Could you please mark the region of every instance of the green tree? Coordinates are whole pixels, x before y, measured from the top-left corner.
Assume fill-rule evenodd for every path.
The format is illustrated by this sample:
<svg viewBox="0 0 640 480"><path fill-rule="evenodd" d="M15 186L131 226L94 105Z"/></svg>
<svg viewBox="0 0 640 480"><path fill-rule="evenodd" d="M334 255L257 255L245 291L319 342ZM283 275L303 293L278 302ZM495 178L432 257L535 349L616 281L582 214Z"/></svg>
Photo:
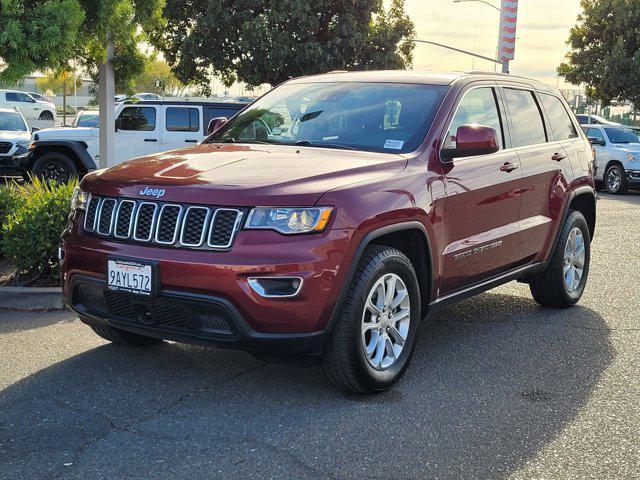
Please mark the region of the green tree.
<svg viewBox="0 0 640 480"><path fill-rule="evenodd" d="M403 69L411 67L413 44L403 40L414 35L414 26L404 11L404 0L392 0L389 10L384 8L383 0L182 0L168 0L163 13L168 27L151 35L152 43L163 52L180 81L207 85L210 72L217 75L228 85L240 80L253 87L265 83L274 85L293 77L339 69L359 70L366 69Z"/></svg>
<svg viewBox="0 0 640 480"><path fill-rule="evenodd" d="M0 73L0 81L13 82L34 71L47 69L66 70L71 59L76 59L92 76L97 77L98 67L106 57L106 45L107 31L115 46L114 66L117 86L124 90L131 90L133 78L145 69L146 58L137 46L145 37L145 32L162 27L163 23L161 15L165 0L0 0L0 56L3 62L3 69Z"/></svg>
<svg viewBox="0 0 640 480"><path fill-rule="evenodd" d="M60 70L56 71L47 71L45 76L40 78L36 79L36 84L40 92L52 91L51 92L56 95L71 95L74 91L74 77L73 73L67 70ZM82 80L76 76L75 83L75 88L82 88Z"/></svg>
<svg viewBox="0 0 640 480"><path fill-rule="evenodd" d="M590 97L600 100L606 105L615 99L632 101L636 104L640 104L640 31L640 2L636 0L581 0L582 11L579 15L576 25L571 29L568 43L570 50L566 57L566 61L559 66L558 73L572 84L585 84Z"/></svg>

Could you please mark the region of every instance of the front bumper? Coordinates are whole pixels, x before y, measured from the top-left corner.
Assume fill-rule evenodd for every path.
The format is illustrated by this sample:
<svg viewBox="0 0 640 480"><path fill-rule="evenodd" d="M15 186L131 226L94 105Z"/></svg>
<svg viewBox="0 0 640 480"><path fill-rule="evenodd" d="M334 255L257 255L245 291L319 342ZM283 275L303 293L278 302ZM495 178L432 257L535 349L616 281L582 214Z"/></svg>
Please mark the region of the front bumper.
<svg viewBox="0 0 640 480"><path fill-rule="evenodd" d="M628 183L632 185L640 185L640 170L626 170L627 180L628 178Z"/></svg>
<svg viewBox="0 0 640 480"><path fill-rule="evenodd" d="M28 171L27 165L29 161L27 157L28 153L26 151L11 155L0 155L0 173L3 175L7 175L22 176L27 169Z"/></svg>
<svg viewBox="0 0 640 480"><path fill-rule="evenodd" d="M281 354L317 354L320 348L315 339L322 338L339 296L350 262L353 230L329 230L321 234L289 237L268 231L240 230L230 251L205 251L114 241L81 232L77 217L63 235L61 244L63 291L66 301L86 323L103 322L146 335L189 342L214 344L251 351L261 351L263 342L268 350L282 350ZM118 315L117 303L110 306L105 296L114 296L105 288L107 260L111 255L157 263L158 305L153 305L139 298L121 298L126 315ZM251 288L247 280L256 276L296 276L304 280L300 294L290 298L264 298ZM182 325L182 331L168 330L162 325L147 320L147 316L153 317L166 304L165 299L170 301L169 309L184 310L184 318L197 318ZM207 315L207 310L223 312L229 326L226 333L213 335L199 326L198 315ZM82 298L80 284L98 298L93 306Z"/></svg>
<svg viewBox="0 0 640 480"><path fill-rule="evenodd" d="M325 331L292 334L260 333L251 328L236 308L228 301L218 297L166 290L162 291L152 299L107 289L103 281L81 275L74 275L70 280L67 301L83 322L91 326L110 326L147 336L187 343L243 350L265 357L275 359L294 356L315 359L321 354L325 340Z"/></svg>

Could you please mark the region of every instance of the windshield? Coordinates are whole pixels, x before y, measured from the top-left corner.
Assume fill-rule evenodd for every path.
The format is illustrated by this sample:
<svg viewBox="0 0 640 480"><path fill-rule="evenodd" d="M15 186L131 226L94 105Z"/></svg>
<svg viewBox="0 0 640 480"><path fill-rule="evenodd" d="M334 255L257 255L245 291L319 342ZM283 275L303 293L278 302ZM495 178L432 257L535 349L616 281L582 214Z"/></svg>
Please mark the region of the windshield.
<svg viewBox="0 0 640 480"><path fill-rule="evenodd" d="M205 141L214 142L265 143L365 150L379 152L404 153L416 150L423 141L447 87L430 85L383 83L332 83L286 84L275 89L237 115Z"/></svg>
<svg viewBox="0 0 640 480"><path fill-rule="evenodd" d="M84 114L77 117L76 121L74 126L79 127L92 127L96 128L99 127L99 116L95 114Z"/></svg>
<svg viewBox="0 0 640 480"><path fill-rule="evenodd" d="M24 121L20 114L12 112L0 112L0 130L11 131L26 131L28 130L27 126Z"/></svg>
<svg viewBox="0 0 640 480"><path fill-rule="evenodd" d="M639 140L637 135L632 131L627 129L621 128L604 128L611 143L618 144L638 143Z"/></svg>

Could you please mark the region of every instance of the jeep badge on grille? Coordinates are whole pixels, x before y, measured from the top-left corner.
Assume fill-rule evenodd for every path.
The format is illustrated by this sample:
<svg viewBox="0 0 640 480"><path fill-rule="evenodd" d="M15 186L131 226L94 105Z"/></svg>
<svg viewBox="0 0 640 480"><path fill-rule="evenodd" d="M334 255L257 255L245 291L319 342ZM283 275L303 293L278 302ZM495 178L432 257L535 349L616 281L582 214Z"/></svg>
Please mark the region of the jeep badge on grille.
<svg viewBox="0 0 640 480"><path fill-rule="evenodd" d="M147 186L147 187L140 191L140 195L151 196L158 198L164 197L165 193L166 193L164 189L158 189L156 188L154 189Z"/></svg>

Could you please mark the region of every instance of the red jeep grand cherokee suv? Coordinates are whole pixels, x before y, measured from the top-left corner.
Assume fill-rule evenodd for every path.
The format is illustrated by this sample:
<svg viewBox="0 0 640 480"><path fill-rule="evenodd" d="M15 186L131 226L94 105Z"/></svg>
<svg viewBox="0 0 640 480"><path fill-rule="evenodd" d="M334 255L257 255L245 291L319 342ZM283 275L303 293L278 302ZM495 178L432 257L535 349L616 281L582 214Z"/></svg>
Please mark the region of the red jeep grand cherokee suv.
<svg viewBox="0 0 640 480"><path fill-rule="evenodd" d="M284 83L226 122L200 145L133 160L86 176L74 196L72 216L62 238L61 255L65 300L98 335L116 343L145 346L166 339L247 350L260 358L319 360L328 378L344 389L360 392L382 391L398 380L410 361L421 321L444 305L513 280L529 283L534 299L544 306L567 307L579 301L585 287L596 215L591 146L559 93L548 86L522 78L492 74L443 74L390 72L334 73L297 79Z"/></svg>

